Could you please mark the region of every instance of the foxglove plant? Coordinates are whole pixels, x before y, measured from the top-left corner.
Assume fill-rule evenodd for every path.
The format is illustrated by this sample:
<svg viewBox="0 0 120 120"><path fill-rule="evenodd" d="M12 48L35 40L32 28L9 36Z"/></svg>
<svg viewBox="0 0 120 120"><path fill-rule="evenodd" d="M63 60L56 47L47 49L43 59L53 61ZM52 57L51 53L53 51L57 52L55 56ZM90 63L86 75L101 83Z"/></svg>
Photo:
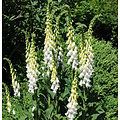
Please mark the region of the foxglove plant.
<svg viewBox="0 0 120 120"><path fill-rule="evenodd" d="M35 48L35 43L33 37L34 34L32 34L32 38L31 43L30 43L27 38L26 43L26 60L27 66L26 64L27 72L26 70L27 74L27 78L29 79L29 87L28 91L31 93L34 93L34 89L37 89L38 88L36 83L38 79L38 75L41 73L38 71L39 64L38 66L37 59L37 55L35 50L36 46Z"/></svg>
<svg viewBox="0 0 120 120"><path fill-rule="evenodd" d="M51 29L52 25L50 19L49 7L47 7L47 13L46 18L47 16L46 23L45 35L46 34L44 45L45 45L44 47L44 51L43 49L44 53L44 62L45 64L48 68L47 72L47 76L49 76L51 70L52 73L51 78L51 80L50 80L52 84L51 89L52 89L54 93L56 93L58 88L59 88L59 80L57 76L57 69L55 61L55 57L54 54L58 54L57 53L56 49L55 36L52 31L52 27Z"/></svg>
<svg viewBox="0 0 120 120"><path fill-rule="evenodd" d="M9 95L10 96L7 89L6 89L7 101L8 110L9 114L11 110L11 104L10 99Z"/></svg>
<svg viewBox="0 0 120 120"><path fill-rule="evenodd" d="M51 27L52 25L51 24L49 12L49 8L47 8L47 13L46 18L47 16L46 23L45 33L46 35L44 45L45 45L44 48L43 52L44 50L44 62L45 64L48 68L49 69L51 70L52 68L53 52L54 51L55 53L55 46L56 46L54 41L55 39L55 37L52 31Z"/></svg>
<svg viewBox="0 0 120 120"><path fill-rule="evenodd" d="M59 80L57 76L57 72L54 60L53 59L52 65L52 69L51 82L52 84L51 89L52 89L54 93L56 93L59 87Z"/></svg>
<svg viewBox="0 0 120 120"><path fill-rule="evenodd" d="M9 113L11 112L12 108L12 106L10 100L10 94L7 87L5 83L1 83L3 84L5 88L5 92L7 97L7 109ZM15 115L15 110L13 108L13 115Z"/></svg>
<svg viewBox="0 0 120 120"><path fill-rule="evenodd" d="M79 84L81 87L84 83L86 87L87 88L91 87L90 82L91 82L90 78L94 71L93 68L94 59L93 61L94 56L91 43L92 37L92 27L94 23L94 22L96 19L97 18L102 15L96 15L91 21L89 27L89 28L85 35L86 35L85 45L86 43L86 45L83 49L83 45L80 46L82 46L81 49L81 53L79 53L80 61L79 63L80 67L80 73L79 78L82 79L82 78L84 79L80 81Z"/></svg>
<svg viewBox="0 0 120 120"><path fill-rule="evenodd" d="M3 59L5 60L9 63L11 76L12 76L12 84L14 92L14 96L16 96L20 97L20 86L16 79L17 78L16 73L16 69L14 69L12 64L10 60L6 58Z"/></svg>
<svg viewBox="0 0 120 120"><path fill-rule="evenodd" d="M56 23L54 33L55 34L56 46L57 46L55 56L57 63L56 62L57 67L59 67L61 63L63 69L65 64L63 60L63 50L59 41L60 40L59 33L59 20L61 16L59 16L56 21Z"/></svg>
<svg viewBox="0 0 120 120"><path fill-rule="evenodd" d="M72 24L69 28L68 26L68 31L67 35L68 39L66 43L67 45L68 43L68 48L67 46L68 51L67 56L69 56L70 57L67 63L69 66L71 62L72 64L72 69L75 69L76 70L78 66L78 52L77 48L75 44L75 42L73 42L75 38L73 29Z"/></svg>
<svg viewBox="0 0 120 120"><path fill-rule="evenodd" d="M75 44L75 38L74 31L72 26L72 22L69 28L68 26L68 31L67 35L68 39L66 43L67 44L69 45L67 47L68 51L67 56L70 57L67 63L69 66L72 62L72 69L75 69L75 74L73 82L72 80L72 85L71 94L68 100L69 103L67 105L68 110L67 113L64 114L70 119L68 120L73 120L76 114L77 114L77 110L78 102L77 104L78 92L77 94L78 82L77 74L78 64L78 50L76 45Z"/></svg>
<svg viewBox="0 0 120 120"><path fill-rule="evenodd" d="M76 114L77 114L77 110L78 102L77 101L78 95L77 91L78 85L77 70L75 73L74 81L73 79L72 84L71 94L68 100L69 103L67 105L68 110L67 113L64 114L70 119L68 120L73 120Z"/></svg>
<svg viewBox="0 0 120 120"><path fill-rule="evenodd" d="M81 47L81 53L79 54L80 60L79 64L80 66L80 73L79 77L80 79L83 78L83 80L80 80L79 84L81 87L84 83L86 87L86 88L91 87L90 82L91 82L90 78L93 72L93 57L92 48L87 41L85 41L86 45L86 46L83 50Z"/></svg>

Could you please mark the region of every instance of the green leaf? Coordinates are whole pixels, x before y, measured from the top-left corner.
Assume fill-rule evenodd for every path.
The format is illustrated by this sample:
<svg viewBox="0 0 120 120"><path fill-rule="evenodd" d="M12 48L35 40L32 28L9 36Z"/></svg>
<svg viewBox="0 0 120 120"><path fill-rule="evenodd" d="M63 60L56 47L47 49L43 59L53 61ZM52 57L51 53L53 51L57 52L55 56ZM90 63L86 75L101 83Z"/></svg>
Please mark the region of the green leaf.
<svg viewBox="0 0 120 120"><path fill-rule="evenodd" d="M93 107L94 103L88 103L89 108L90 107Z"/></svg>
<svg viewBox="0 0 120 120"><path fill-rule="evenodd" d="M63 0L58 0L58 2L61 2Z"/></svg>
<svg viewBox="0 0 120 120"><path fill-rule="evenodd" d="M76 27L85 28L83 27L87 28L88 27L84 24L78 22L78 23L75 24L79 26Z"/></svg>
<svg viewBox="0 0 120 120"><path fill-rule="evenodd" d="M9 16L8 16L4 14L3 15L4 17L8 19L9 19Z"/></svg>
<svg viewBox="0 0 120 120"><path fill-rule="evenodd" d="M56 116L55 114L56 118L60 119L61 118L61 114L57 114Z"/></svg>
<svg viewBox="0 0 120 120"><path fill-rule="evenodd" d="M52 98L53 100L55 96L55 93L52 91L48 89L48 91L50 94Z"/></svg>
<svg viewBox="0 0 120 120"><path fill-rule="evenodd" d="M50 4L52 1L53 0L48 0L48 4Z"/></svg>
<svg viewBox="0 0 120 120"><path fill-rule="evenodd" d="M33 6L37 5L38 1L35 1L33 2L32 3Z"/></svg>
<svg viewBox="0 0 120 120"><path fill-rule="evenodd" d="M50 118L53 108L53 105L51 105L51 107L45 110L45 114L48 119Z"/></svg>
<svg viewBox="0 0 120 120"><path fill-rule="evenodd" d="M83 100L83 96L81 90L79 88L78 93L78 94Z"/></svg>
<svg viewBox="0 0 120 120"><path fill-rule="evenodd" d="M78 120L81 115L82 117L82 111L77 114L79 115L77 115L75 120Z"/></svg>
<svg viewBox="0 0 120 120"><path fill-rule="evenodd" d="M23 111L26 116L31 116L31 113L26 110Z"/></svg>
<svg viewBox="0 0 120 120"><path fill-rule="evenodd" d="M58 98L60 99L58 100L63 101L63 98L61 97Z"/></svg>
<svg viewBox="0 0 120 120"><path fill-rule="evenodd" d="M28 117L24 114L21 114L20 116L20 120L24 120Z"/></svg>
<svg viewBox="0 0 120 120"><path fill-rule="evenodd" d="M15 16L15 15L11 17L10 20L12 20Z"/></svg>
<svg viewBox="0 0 120 120"><path fill-rule="evenodd" d="M38 113L39 117L41 114L41 110L39 108Z"/></svg>
<svg viewBox="0 0 120 120"><path fill-rule="evenodd" d="M101 114L105 112L103 108L100 106L98 106L96 110L99 114Z"/></svg>
<svg viewBox="0 0 120 120"><path fill-rule="evenodd" d="M25 120L27 118L27 116L29 116L30 114L30 113L23 110L20 104L17 103L14 104L15 105L15 108L19 114L20 116L20 120ZM26 114L26 113L28 113ZM28 115L27 115L28 114Z"/></svg>
<svg viewBox="0 0 120 120"><path fill-rule="evenodd" d="M99 115L100 114L93 114L92 116L92 120L96 120Z"/></svg>
<svg viewBox="0 0 120 120"><path fill-rule="evenodd" d="M16 103L14 103L15 106L17 110L18 111L22 112L22 108L20 104Z"/></svg>
<svg viewBox="0 0 120 120"><path fill-rule="evenodd" d="M67 87L65 87L64 93L60 95L64 98L68 93L69 95L69 91Z"/></svg>
<svg viewBox="0 0 120 120"><path fill-rule="evenodd" d="M40 21L40 19L37 13L36 15L36 21L37 19L39 23Z"/></svg>

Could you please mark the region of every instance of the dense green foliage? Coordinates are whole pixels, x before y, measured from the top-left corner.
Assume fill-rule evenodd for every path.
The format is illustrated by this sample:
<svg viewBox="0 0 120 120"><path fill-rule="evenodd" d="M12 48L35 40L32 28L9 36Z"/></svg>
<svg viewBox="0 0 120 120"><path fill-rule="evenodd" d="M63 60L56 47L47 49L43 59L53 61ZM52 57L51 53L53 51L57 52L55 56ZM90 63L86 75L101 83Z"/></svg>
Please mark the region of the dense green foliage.
<svg viewBox="0 0 120 120"><path fill-rule="evenodd" d="M98 39L102 39L102 38L107 41L112 41L113 45L117 47L118 31L118 9L117 2L113 1L97 0L91 0L93 1L85 0L87 1L83 1L76 3L76 8L73 8L72 14L73 16L73 20L74 18L75 23L82 23L88 26L89 25L89 21L93 18L93 16L98 14L102 14L102 17L98 20L100 21L96 23L94 29L93 27L94 33L93 33Z"/></svg>
<svg viewBox="0 0 120 120"><path fill-rule="evenodd" d="M36 36L34 37L38 59L37 60L40 66L38 70L42 73L45 73L41 66L44 66L42 61L44 56L43 53L43 49L45 37L45 28L47 1L45 0L41 1L37 0L32 1L24 0L14 0L10 1L4 0L3 3L3 57L9 58L12 62L15 69L17 69L17 79L20 83L22 89L21 91L21 97L19 98L13 96L13 89L11 85L11 79L10 70L7 62L3 60L3 82L6 84L3 84L2 101L2 113L3 119L7 120L12 119L28 120L32 120L32 106L38 107L34 112L34 120L67 120L65 113L67 110L66 104L67 105L70 94L71 86L74 75L73 76L74 71L66 64L65 65L65 69L60 68L58 69L59 73L58 74L60 82L60 87L56 95L50 90L51 84L46 76L39 75L38 89L33 96L28 91L28 81L26 76L25 49L26 33L30 36L29 40L31 41L31 33L35 33ZM90 1L86 0L87 1L72 0L68 2L67 0L60 0L54 1L51 5L51 9L58 9L58 7L66 4L70 6L71 19L73 19L73 26L75 29L76 41L78 48L82 38L86 34L83 35L88 29L89 24L91 20L95 15L102 14L102 15L95 23L93 27L93 34L94 38L92 41L92 45L94 53L94 74L91 79L92 79L92 87L88 89L79 87L78 92L79 97L78 100L78 113L75 118L75 120L117 120L118 118L118 86L117 88L118 80L118 66L117 35L118 37L117 28L117 2L113 1L95 0ZM66 37L67 29L67 24L66 22L67 18L64 14L60 19L59 28L60 26L59 33L60 31L59 40L64 52L64 60L67 64L68 57L67 59L66 55L67 52L65 43L67 39ZM12 113L8 114L7 107L7 102L6 97L8 93L5 92L10 90L10 99L11 103L14 107L16 113L14 116ZM58 14L68 9L63 7L60 11L54 14L53 24L55 25ZM49 3L53 0L48 0Z"/></svg>
<svg viewBox="0 0 120 120"><path fill-rule="evenodd" d="M111 47L113 46L108 42L109 43L107 43L103 41L99 42L96 39L93 43L94 52L95 58L94 57L95 63L94 61L95 69L94 67L95 74L93 78L93 90L95 93L97 92L98 99L102 105L102 106L105 111L105 119L117 120L117 108L118 102L117 98L118 94L117 95L118 89L117 90L118 83L117 85L118 79L118 65L117 50Z"/></svg>

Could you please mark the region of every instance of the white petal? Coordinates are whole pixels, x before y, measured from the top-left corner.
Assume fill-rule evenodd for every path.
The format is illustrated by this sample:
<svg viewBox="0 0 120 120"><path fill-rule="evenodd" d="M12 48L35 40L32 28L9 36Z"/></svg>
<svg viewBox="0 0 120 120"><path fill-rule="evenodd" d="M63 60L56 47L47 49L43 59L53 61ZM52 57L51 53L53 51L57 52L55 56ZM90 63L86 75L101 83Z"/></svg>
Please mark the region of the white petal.
<svg viewBox="0 0 120 120"><path fill-rule="evenodd" d="M44 73L42 73L43 78L44 77Z"/></svg>
<svg viewBox="0 0 120 120"><path fill-rule="evenodd" d="M18 92L18 96L20 97L20 92Z"/></svg>
<svg viewBox="0 0 120 120"><path fill-rule="evenodd" d="M74 119L74 115L73 114L69 114L68 117L68 118L73 119Z"/></svg>
<svg viewBox="0 0 120 120"><path fill-rule="evenodd" d="M79 83L80 86L82 86L82 83L83 85L82 79Z"/></svg>
<svg viewBox="0 0 120 120"><path fill-rule="evenodd" d="M68 109L68 113L72 114L74 112L73 109Z"/></svg>
<svg viewBox="0 0 120 120"><path fill-rule="evenodd" d="M86 83L86 88L88 88L92 86L88 83Z"/></svg>
<svg viewBox="0 0 120 120"><path fill-rule="evenodd" d="M84 74L82 71L78 77L81 78L85 75Z"/></svg>
<svg viewBox="0 0 120 120"><path fill-rule="evenodd" d="M10 114L10 110L11 111L9 107L8 106L8 111Z"/></svg>
<svg viewBox="0 0 120 120"><path fill-rule="evenodd" d="M35 109L35 106L33 106L32 111L32 113Z"/></svg>
<svg viewBox="0 0 120 120"><path fill-rule="evenodd" d="M70 103L68 103L67 106L68 108L72 108L72 104Z"/></svg>
<svg viewBox="0 0 120 120"><path fill-rule="evenodd" d="M48 69L47 74L48 78L50 73Z"/></svg>
<svg viewBox="0 0 120 120"><path fill-rule="evenodd" d="M55 88L54 84L52 84L51 89L54 90L54 86Z"/></svg>
<svg viewBox="0 0 120 120"><path fill-rule="evenodd" d="M13 115L15 115L15 110L13 108Z"/></svg>

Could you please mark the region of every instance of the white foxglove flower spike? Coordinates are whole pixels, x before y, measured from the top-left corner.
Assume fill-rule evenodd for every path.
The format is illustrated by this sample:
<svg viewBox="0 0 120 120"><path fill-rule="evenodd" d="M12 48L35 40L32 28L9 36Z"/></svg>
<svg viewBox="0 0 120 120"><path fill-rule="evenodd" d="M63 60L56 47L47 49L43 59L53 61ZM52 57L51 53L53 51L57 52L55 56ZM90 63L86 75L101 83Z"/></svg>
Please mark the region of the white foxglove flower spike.
<svg viewBox="0 0 120 120"><path fill-rule="evenodd" d="M85 40L86 45L83 49L83 47L81 47L81 53L79 55L80 59L80 63L79 61L80 68L78 69L80 69L80 73L79 78L82 79L83 77L83 80L80 80L79 85L81 86L85 84L86 88L87 88L91 87L90 82L91 82L90 78L93 72L93 53L90 40Z"/></svg>
<svg viewBox="0 0 120 120"><path fill-rule="evenodd" d="M56 52L55 48L56 46L55 41L55 37L52 31L51 25L52 26L51 24L49 12L49 8L47 8L47 13L46 18L47 16L46 23L45 33L46 35L44 45L45 45L44 48L43 52L44 50L44 62L47 67L48 67L48 71L50 69L51 71L52 67L53 53L54 52ZM48 76L48 73L47 74Z"/></svg>
<svg viewBox="0 0 120 120"><path fill-rule="evenodd" d="M75 44L75 42L73 42L75 38L72 25L68 28L68 32L67 35L68 39L66 43L67 45L68 43L68 48L67 46L68 51L67 56L70 57L67 63L68 65L72 64L72 69L73 69L77 70L78 64L78 52L77 48Z"/></svg>
<svg viewBox="0 0 120 120"><path fill-rule="evenodd" d="M25 45L27 46L26 49L26 58L27 66L26 64L27 72L26 70L27 74L27 78L29 79L29 87L28 91L31 93L34 93L34 90L37 89L37 84L36 83L38 79L38 75L41 73L38 71L38 66L39 66L37 62L36 63L37 59L37 55L35 49L35 45L33 37L34 34L32 34L32 39L30 44L28 45L30 46ZM26 45L28 41L26 39Z"/></svg>
<svg viewBox="0 0 120 120"><path fill-rule="evenodd" d="M59 80L57 76L57 72L54 60L53 61L52 65L52 69L51 82L52 84L51 88L56 95L56 93L57 91L60 86L59 85Z"/></svg>
<svg viewBox="0 0 120 120"><path fill-rule="evenodd" d="M9 114L11 110L11 107L10 96L7 85L6 84L2 82L2 84L3 84L5 89L5 93L7 97L6 96L7 100L7 107Z"/></svg>
<svg viewBox="0 0 120 120"><path fill-rule="evenodd" d="M47 13L46 18L47 16L46 23L45 33L46 35L44 45L44 51L43 49L44 53L44 62L47 67L47 71L46 74L49 78L50 72L52 72L51 75L51 80L50 80L52 84L51 86L51 90L52 89L54 93L56 93L59 87L59 81L57 75L57 69L56 65L58 65L59 63L56 64L55 62L55 58L60 59L57 61L62 61L61 59L62 55L61 54L63 53L59 53L59 55L57 54L58 50L57 52L56 47L55 36L52 31L52 26L50 18L49 7L47 9Z"/></svg>
<svg viewBox="0 0 120 120"><path fill-rule="evenodd" d="M14 69L12 64L10 60L6 58L3 59L5 60L9 63L11 76L12 76L12 83L14 94L14 96L16 96L20 97L20 85L16 79L17 78L16 73L16 69Z"/></svg>
<svg viewBox="0 0 120 120"><path fill-rule="evenodd" d="M73 79L72 85L71 94L68 100L69 103L67 105L68 110L67 113L64 114L70 119L68 120L73 120L75 116L77 113L77 108L78 104L77 100L78 96L77 89L78 87L77 82L78 84L77 74L77 70L75 73L74 81Z"/></svg>

